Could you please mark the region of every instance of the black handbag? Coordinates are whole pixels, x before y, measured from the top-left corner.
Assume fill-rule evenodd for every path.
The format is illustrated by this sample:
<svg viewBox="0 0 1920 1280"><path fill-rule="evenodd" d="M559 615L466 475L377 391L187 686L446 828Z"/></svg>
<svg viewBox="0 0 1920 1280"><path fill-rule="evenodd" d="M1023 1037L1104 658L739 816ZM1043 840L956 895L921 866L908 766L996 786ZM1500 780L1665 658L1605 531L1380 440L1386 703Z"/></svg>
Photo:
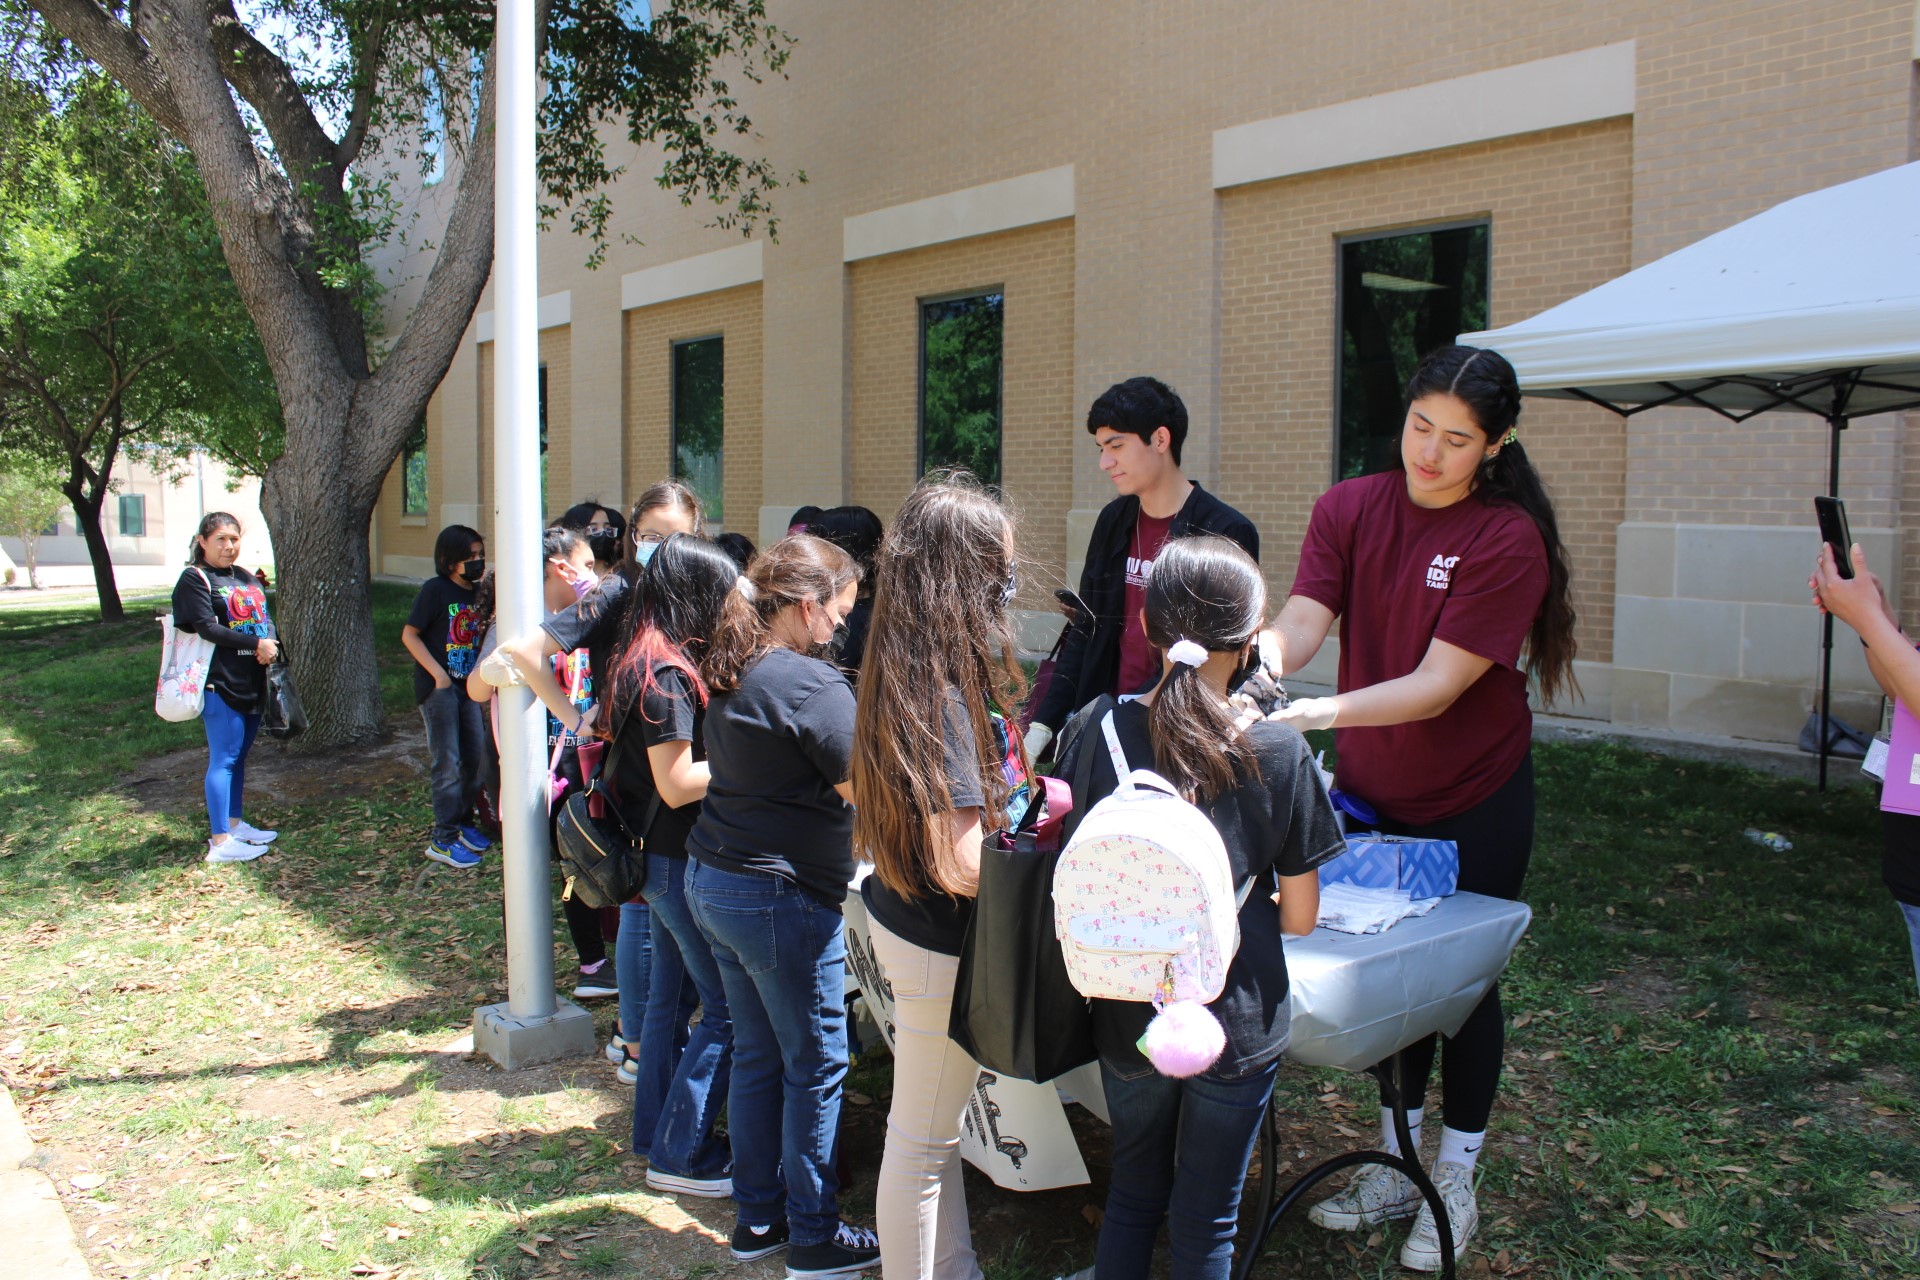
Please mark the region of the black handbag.
<svg viewBox="0 0 1920 1280"><path fill-rule="evenodd" d="M949 1037L985 1069L1006 1077L1045 1082L1097 1058L1089 1003L1071 984L1055 933L1052 882L1074 793L1058 779L1035 777L1030 808L1013 831L999 832L982 843L978 895L961 953L950 1014ZM1092 752L1083 751L1076 773L1077 792L1085 794Z"/></svg>
<svg viewBox="0 0 1920 1280"><path fill-rule="evenodd" d="M267 668L260 731L282 741L295 737L307 727L308 719L291 678L289 665L282 656L274 660Z"/></svg>
<svg viewBox="0 0 1920 1280"><path fill-rule="evenodd" d="M614 761L621 755L619 734L585 787L567 796L555 820L556 847L564 878L563 901L577 898L591 908L612 908L632 900L644 887L646 876L644 853L645 838L662 804L656 788L637 827L626 821L611 782Z"/></svg>

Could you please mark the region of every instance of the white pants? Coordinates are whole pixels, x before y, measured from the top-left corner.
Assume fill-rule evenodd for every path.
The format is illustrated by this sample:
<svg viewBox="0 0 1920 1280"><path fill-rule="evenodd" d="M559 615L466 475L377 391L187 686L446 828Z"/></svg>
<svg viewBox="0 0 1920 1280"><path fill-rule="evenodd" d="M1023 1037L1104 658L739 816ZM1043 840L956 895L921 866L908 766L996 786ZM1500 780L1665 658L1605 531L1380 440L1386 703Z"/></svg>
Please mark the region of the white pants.
<svg viewBox="0 0 1920 1280"><path fill-rule="evenodd" d="M982 1274L970 1237L959 1148L962 1115L979 1068L948 1037L949 1015L959 959L928 951L893 934L877 921L871 921L870 943L895 1000L893 1093L876 1201L877 1227L885 1280L980 1280Z"/></svg>

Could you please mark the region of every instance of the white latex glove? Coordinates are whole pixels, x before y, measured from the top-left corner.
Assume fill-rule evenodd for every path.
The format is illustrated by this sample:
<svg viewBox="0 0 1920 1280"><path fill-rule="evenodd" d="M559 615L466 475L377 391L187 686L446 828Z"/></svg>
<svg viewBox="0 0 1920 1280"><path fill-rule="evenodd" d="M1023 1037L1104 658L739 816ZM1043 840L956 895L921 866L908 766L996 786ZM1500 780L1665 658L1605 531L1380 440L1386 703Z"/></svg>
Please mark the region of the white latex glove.
<svg viewBox="0 0 1920 1280"><path fill-rule="evenodd" d="M1028 761L1033 762L1038 761L1055 736L1054 731L1044 724L1035 721L1028 729L1024 737L1024 745Z"/></svg>
<svg viewBox="0 0 1920 1280"><path fill-rule="evenodd" d="M476 672L483 682L496 688L504 688L525 683L505 648L497 648L478 664Z"/></svg>
<svg viewBox="0 0 1920 1280"><path fill-rule="evenodd" d="M1268 721L1287 724L1302 732L1318 729L1328 729L1334 727L1337 711L1337 702L1333 697L1299 699L1267 717Z"/></svg>

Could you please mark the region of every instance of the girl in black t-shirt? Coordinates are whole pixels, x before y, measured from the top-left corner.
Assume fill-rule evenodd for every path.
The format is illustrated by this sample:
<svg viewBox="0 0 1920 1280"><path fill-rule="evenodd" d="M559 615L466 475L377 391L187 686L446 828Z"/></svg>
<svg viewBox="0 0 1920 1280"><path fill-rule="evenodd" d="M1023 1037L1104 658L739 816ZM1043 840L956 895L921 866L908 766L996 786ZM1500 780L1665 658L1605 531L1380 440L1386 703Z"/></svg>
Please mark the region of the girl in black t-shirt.
<svg viewBox="0 0 1920 1280"><path fill-rule="evenodd" d="M203 785L211 830L205 860L211 863L247 861L260 856L278 833L255 828L241 818L245 761L260 725L267 667L278 655L276 632L268 614L264 589L253 575L238 565L242 534L238 519L225 512L212 512L203 517L191 545L191 559L173 589L172 608L176 626L214 642L201 718L209 746L209 762Z"/></svg>
<svg viewBox="0 0 1920 1280"><path fill-rule="evenodd" d="M1152 768L1207 814L1223 838L1236 886L1256 881L1240 912L1241 941L1220 996L1209 1007L1225 1031L1226 1048L1212 1069L1184 1080L1159 1075L1136 1046L1155 1010L1146 1003L1094 1000L1093 1018L1113 1136L1112 1174L1095 1267L1102 1280L1145 1280L1161 1223L1167 1219L1174 1278L1226 1278L1231 1265L1240 1191L1288 1036L1287 973L1280 935L1312 932L1320 900L1316 867L1346 847L1304 739L1292 728L1262 722L1240 731L1226 699L1258 662L1257 641L1265 610L1265 586L1253 559L1226 538L1200 536L1171 539L1158 556L1145 594L1145 631L1162 660L1161 679L1151 692L1124 706L1099 698L1062 732L1061 776L1076 777L1082 751L1095 752L1085 794L1076 793L1074 815L1082 815L1119 784L1100 722L1108 713L1130 766Z"/></svg>
<svg viewBox="0 0 1920 1280"><path fill-rule="evenodd" d="M1027 778L1021 751L1013 747L1002 708L1018 706L1026 691L1007 612L1017 584L1012 523L999 500L970 474L925 478L903 504L879 550L872 618L858 698L852 767L855 850L876 867L861 888L871 924L870 943L894 998L894 1088L875 1209L887 1276L937 1280L961 1280L981 1274L970 1241L959 1155L962 1119L977 1067L947 1034L959 956L976 894L983 833L1011 826L1024 810Z"/></svg>
<svg viewBox="0 0 1920 1280"><path fill-rule="evenodd" d="M733 1028L735 1053L727 1106L738 1218L731 1243L735 1258L748 1261L788 1248L788 1274L835 1275L870 1266L879 1255L873 1234L840 1221L834 1156L848 1051L844 997L846 953L841 909L853 871L848 773L854 717L854 697L845 676L823 658L853 605L860 571L850 557L822 539L801 535L784 539L760 554L727 602L700 671L713 696L704 725L710 772L708 793L688 842L686 893L694 922L713 950Z"/></svg>

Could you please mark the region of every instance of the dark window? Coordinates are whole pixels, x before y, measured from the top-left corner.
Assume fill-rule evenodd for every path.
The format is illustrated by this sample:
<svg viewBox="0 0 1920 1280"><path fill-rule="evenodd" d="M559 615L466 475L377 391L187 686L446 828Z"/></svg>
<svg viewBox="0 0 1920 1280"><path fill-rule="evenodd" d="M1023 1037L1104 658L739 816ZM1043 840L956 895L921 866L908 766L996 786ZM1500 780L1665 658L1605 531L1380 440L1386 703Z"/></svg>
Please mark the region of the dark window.
<svg viewBox="0 0 1920 1280"><path fill-rule="evenodd" d="M992 485L1000 482L1001 426L1001 376L1004 296L997 291L920 303L920 458L922 471L941 466L965 466Z"/></svg>
<svg viewBox="0 0 1920 1280"><path fill-rule="evenodd" d="M402 461L403 493L403 516L426 516L428 508L428 443L426 421L422 416L403 448Z"/></svg>
<svg viewBox="0 0 1920 1280"><path fill-rule="evenodd" d="M550 505L548 497L548 450L549 444L548 429L549 425L548 370L546 365L542 364L538 367L537 384L538 439L540 460L539 492L542 512L546 511Z"/></svg>
<svg viewBox="0 0 1920 1280"><path fill-rule="evenodd" d="M724 459L724 337L716 336L677 342L672 346L672 474L692 487L701 499L708 520L716 525L724 524L723 487Z"/></svg>
<svg viewBox="0 0 1920 1280"><path fill-rule="evenodd" d="M126 537L146 537L145 496L138 494L124 494L119 496L118 503L120 533Z"/></svg>
<svg viewBox="0 0 1920 1280"><path fill-rule="evenodd" d="M1398 466L1398 443L1404 422L1403 387L1423 355L1463 334L1488 327L1489 227L1484 223L1344 240L1339 245L1340 331L1336 481Z"/></svg>

